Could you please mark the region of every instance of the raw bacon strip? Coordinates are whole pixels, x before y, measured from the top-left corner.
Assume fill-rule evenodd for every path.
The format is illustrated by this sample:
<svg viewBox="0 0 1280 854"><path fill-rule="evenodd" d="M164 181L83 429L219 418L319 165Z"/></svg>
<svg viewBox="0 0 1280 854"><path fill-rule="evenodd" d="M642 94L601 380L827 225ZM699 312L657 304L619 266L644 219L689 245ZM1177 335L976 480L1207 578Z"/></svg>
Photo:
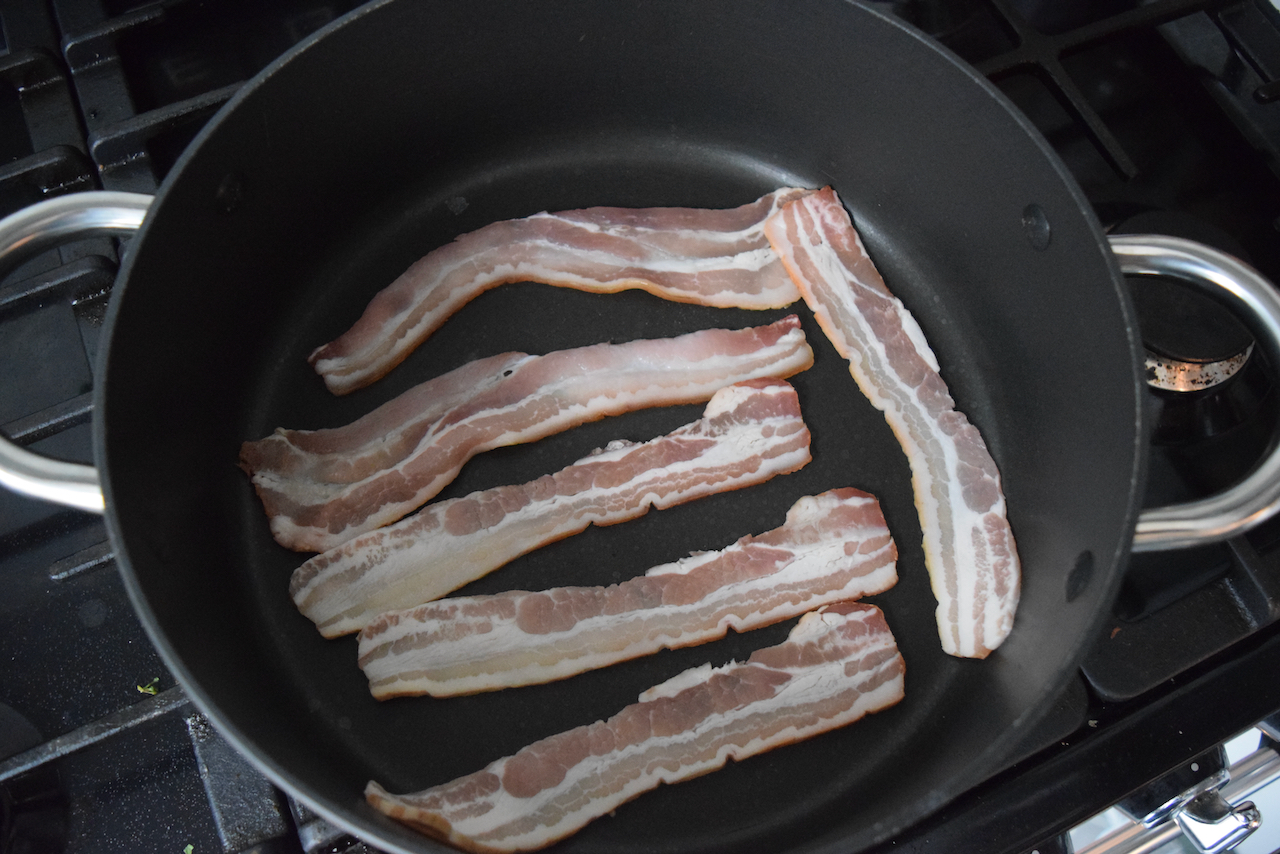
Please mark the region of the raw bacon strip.
<svg viewBox="0 0 1280 854"><path fill-rule="evenodd" d="M395 521L434 497L473 455L494 448L531 441L602 417L653 406L705 402L723 386L760 377L788 377L812 365L812 354L795 315L770 325L739 330L705 330L670 339L640 340L618 345L602 344L536 356L503 354L469 365L412 390L345 427L314 431L277 430L273 435L241 446L241 467L251 474L278 543L297 550L325 551L366 532Z"/></svg>
<svg viewBox="0 0 1280 854"><path fill-rule="evenodd" d="M383 377L466 303L484 291L504 283L530 281L600 293L637 288L673 301L750 309L780 308L798 300L800 296L763 235L762 224L783 203L811 191L784 188L733 210L678 208L631 209L599 207L498 222L459 237L422 258L373 299L358 322L343 335L313 352L309 359L331 391L342 395Z"/></svg>
<svg viewBox="0 0 1280 854"><path fill-rule="evenodd" d="M366 798L376 809L424 833L472 852L533 851L571 835L589 822L662 783L678 782L721 768L730 757L736 761L852 723L865 715L891 706L903 698L904 664L881 612L871 605L843 603L803 616L784 643L754 652L746 664L693 668L652 689L612 718L543 739L468 776L412 794L392 796L374 781L366 787Z"/></svg>
<svg viewBox="0 0 1280 854"><path fill-rule="evenodd" d="M585 530L590 524L607 525L639 517L652 506L664 508L712 494L763 482L776 475L797 470L809 462L809 437L794 389L784 380L761 379L723 388L713 396L700 420L643 444L619 441L566 468L527 484L503 486L431 505L389 527L366 534L305 562L293 575L290 591L300 611L315 622L326 638L360 630L376 615L432 601L540 546Z"/></svg>
<svg viewBox="0 0 1280 854"><path fill-rule="evenodd" d="M722 637L730 627L739 633L788 619L825 605L883 592L896 583L896 549L876 499L858 489L844 488L801 499L790 508L783 526L758 536L746 536L721 551L698 554L674 563L651 568L644 576L607 587L566 587L535 593L516 591L492 596L458 597L380 616L360 633L359 663L370 681L371 693L378 699L421 694L443 697L552 681L661 650L695 645Z"/></svg>
<svg viewBox="0 0 1280 854"><path fill-rule="evenodd" d="M908 457L931 585L938 601L937 618L943 650L952 655L983 658L1000 645L1011 629L1020 589L1019 559L1007 519L999 472L977 429L954 406L935 357L913 317L889 291L873 265L836 194L829 188L786 205L766 226L766 232L833 345L850 361L850 372L866 396L885 416Z"/></svg>

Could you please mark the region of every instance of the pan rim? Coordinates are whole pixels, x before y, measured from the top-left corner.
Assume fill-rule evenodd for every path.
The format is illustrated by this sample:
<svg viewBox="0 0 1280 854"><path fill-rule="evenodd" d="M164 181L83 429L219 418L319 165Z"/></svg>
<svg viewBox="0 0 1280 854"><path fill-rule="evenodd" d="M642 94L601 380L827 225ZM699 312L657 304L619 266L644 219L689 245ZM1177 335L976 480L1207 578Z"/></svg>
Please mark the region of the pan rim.
<svg viewBox="0 0 1280 854"><path fill-rule="evenodd" d="M190 697L228 740L272 781L298 797L326 819L389 850L408 853L431 844L425 840L404 848L380 824L356 820L342 807L312 793L312 787L274 759L273 754L240 729L236 722L223 714L216 701L190 670L162 629L127 552L123 548L116 554L125 586L149 636ZM188 163L199 156L204 140L217 132L223 121L280 69L334 32L360 18L392 4L395 0L378 0L328 25L283 55L241 88L203 129L179 159L161 189L149 217L122 264L118 287L124 290L147 237L151 221L163 217L169 188L180 181ZM1106 248L1105 238L1082 191L1050 145L1002 92L952 53L919 32L880 11L843 0L901 30L943 58L979 86L1014 119L1057 172L1060 181L1078 203L1101 250ZM1142 423L1142 390L1136 322L1115 258L1106 249L1105 256L1112 273L1111 285L1119 299L1132 358L1135 422L1133 449L1134 468L1130 473L1129 513L1122 527L1131 531L1136 521L1147 461ZM119 516L106 445L106 413L110 411L105 378L94 387L95 410L104 416L94 419L93 436L95 458L101 462L104 494L107 500L106 523L113 543L125 543L125 522ZM995 772L1004 758L1001 747L993 744L975 758L970 775L957 779L951 791L939 793L939 799L917 815L898 815L896 825L879 834L881 841L934 811ZM108 377L112 335L123 299L112 299L103 328L108 344L100 349L98 377ZM1047 703L1056 693L1046 688L1034 714L1021 722L1025 732L1050 711ZM1110 588L1101 594L1102 601L1112 601L1119 587L1119 573L1109 572ZM1056 687L1059 692L1087 650L1083 648L1076 652L1076 661ZM1090 634L1095 635L1107 613L1100 608L1093 618ZM1121 563L1128 554L1127 542L1113 557L1112 563ZM836 850L836 844L815 850Z"/></svg>

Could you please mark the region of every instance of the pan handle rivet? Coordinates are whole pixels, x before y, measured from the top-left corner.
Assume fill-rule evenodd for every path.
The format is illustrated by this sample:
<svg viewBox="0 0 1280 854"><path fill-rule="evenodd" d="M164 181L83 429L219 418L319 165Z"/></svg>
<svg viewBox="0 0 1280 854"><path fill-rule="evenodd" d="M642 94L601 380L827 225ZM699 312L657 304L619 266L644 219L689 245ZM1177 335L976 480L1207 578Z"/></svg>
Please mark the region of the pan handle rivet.
<svg viewBox="0 0 1280 854"><path fill-rule="evenodd" d="M1044 251L1051 243L1051 228L1045 212L1038 204L1031 203L1024 208L1022 214L1022 226L1029 243L1036 251Z"/></svg>

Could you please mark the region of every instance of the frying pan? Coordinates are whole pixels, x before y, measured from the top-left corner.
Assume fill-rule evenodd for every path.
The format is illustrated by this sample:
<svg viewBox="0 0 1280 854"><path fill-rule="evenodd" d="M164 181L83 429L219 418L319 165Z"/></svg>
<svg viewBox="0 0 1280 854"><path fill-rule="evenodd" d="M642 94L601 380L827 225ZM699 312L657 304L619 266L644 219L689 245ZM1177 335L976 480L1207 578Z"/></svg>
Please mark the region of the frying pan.
<svg viewBox="0 0 1280 854"><path fill-rule="evenodd" d="M507 285L476 299L383 381L342 399L329 396L304 357L349 326L375 292L425 251L493 220L590 205L734 207L781 185L836 187L887 281L920 321L961 410L981 429L1000 467L1024 570L1022 604L1010 639L986 661L953 660L939 649L906 461L880 415L865 401L806 310L797 308L816 353L815 367L793 379L813 435L813 463L793 475L568 539L521 559L467 588L468 592L616 582L658 564L777 526L796 497L850 484L878 494L900 549L899 585L878 598L907 663L906 700L852 726L641 797L562 844L564 852L855 851L886 839L1003 767L1070 678L1107 610L1134 535L1145 465L1139 344L1117 261L1082 195L1048 146L997 91L932 41L871 10L843 2L421 3L387 0L368 5L313 36L241 89L183 155L154 201L120 194L65 198L17 215L0 228L13 254L68 233L115 233L135 229L110 306L95 393L95 471L32 459L8 446L6 483L84 506L100 503L133 604L174 674L217 727L276 782L343 827L392 852L441 848L369 809L360 795L370 777L394 791L411 791L465 774L540 737L611 715L648 687L701 662L721 663L782 639L790 623L540 686L466 698L372 701L355 662L355 640L324 641L288 601L287 580L301 558L274 545L249 482L235 466L239 444L279 427L312 428L345 423L417 383L480 356L513 349L528 352L769 322L787 313L707 309L664 302L637 292L595 296L529 284ZM552 472L615 438L647 439L698 417L696 405L630 413L474 459L443 497ZM1184 243L1119 245L1127 268L1212 280L1271 318L1252 321L1277 365L1280 312L1265 283L1237 262ZM1274 506L1277 462L1271 459L1239 489L1209 504L1143 516L1142 546L1224 536L1262 519Z"/></svg>

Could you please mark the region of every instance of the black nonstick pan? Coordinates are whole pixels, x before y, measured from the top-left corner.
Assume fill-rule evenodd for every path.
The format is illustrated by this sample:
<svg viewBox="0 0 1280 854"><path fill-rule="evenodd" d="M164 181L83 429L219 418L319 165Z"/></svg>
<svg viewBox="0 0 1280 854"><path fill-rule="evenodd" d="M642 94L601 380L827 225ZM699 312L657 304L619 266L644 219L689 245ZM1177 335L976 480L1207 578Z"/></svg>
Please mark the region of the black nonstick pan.
<svg viewBox="0 0 1280 854"><path fill-rule="evenodd" d="M659 564L775 527L798 496L853 485L879 495L900 551L898 587L876 598L907 661L906 700L855 725L644 796L595 822L556 850L588 852L856 851L888 838L1004 766L1067 683L1108 607L1134 534L1145 464L1139 343L1117 263L1082 195L1045 142L992 86L932 42L878 13L848 2L384 2L365 7L312 37L250 83L212 120L172 171L130 247L111 304L95 395L95 450L116 557L143 621L179 680L216 725L269 775L327 817L388 851L432 851L443 847L373 812L361 795L369 778L394 791L412 791L474 771L538 738L612 715L648 687L701 662L722 663L783 639L790 623L544 685L466 698L373 700L355 663L355 639L323 640L287 597L288 576L303 558L272 542L261 506L236 462L240 443L275 429L342 425L417 383L481 356L761 324L797 312L816 353L815 367L793 379L813 435L813 462L796 474L570 538L520 559L465 589L469 592L617 582ZM763 313L679 305L636 292L597 296L531 284L506 285L473 301L385 379L341 399L326 391L305 356L352 324L372 295L426 251L494 220L591 205L733 207L781 186L830 186L840 193L880 270L923 327L958 405L981 430L1000 468L1025 576L1014 633L987 661L955 660L940 651L906 461L897 443L803 306ZM473 459L442 497L553 472L615 438L648 439L699 417L700 405L634 412Z"/></svg>

